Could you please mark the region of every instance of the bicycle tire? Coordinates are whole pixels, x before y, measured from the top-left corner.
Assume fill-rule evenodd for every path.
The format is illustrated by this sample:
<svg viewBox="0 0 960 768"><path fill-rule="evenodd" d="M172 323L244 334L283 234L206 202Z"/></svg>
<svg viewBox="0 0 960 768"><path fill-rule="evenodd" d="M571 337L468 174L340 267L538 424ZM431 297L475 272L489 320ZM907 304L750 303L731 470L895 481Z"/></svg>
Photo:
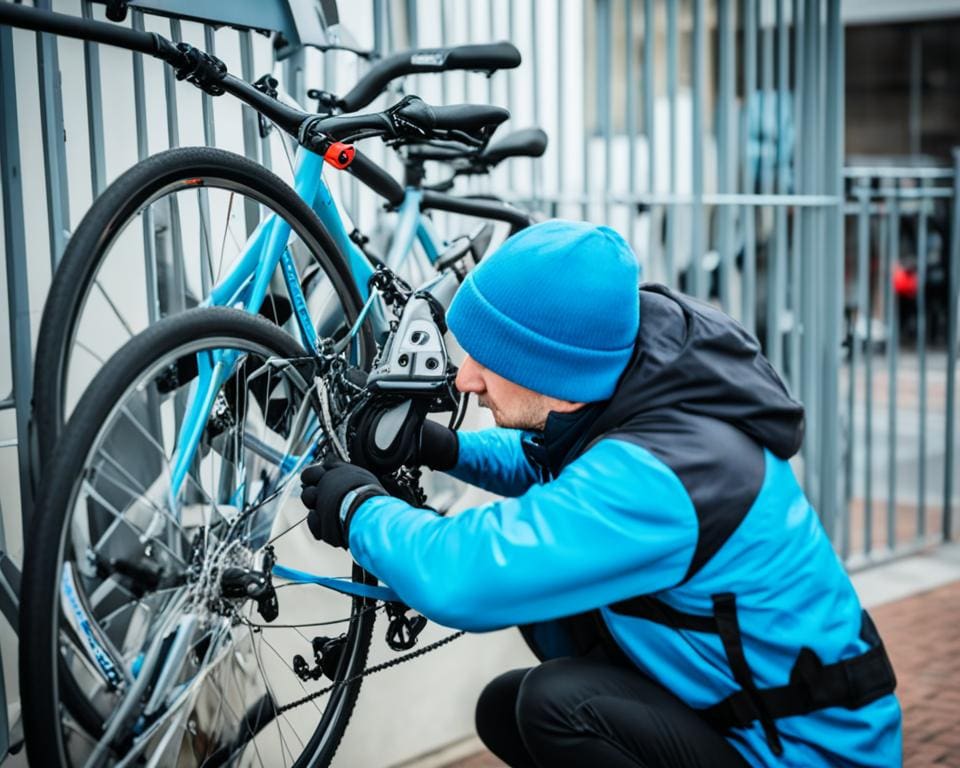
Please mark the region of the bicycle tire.
<svg viewBox="0 0 960 768"><path fill-rule="evenodd" d="M65 422L66 377L78 322L98 271L112 244L132 219L163 190L196 188L198 178L211 182L222 180L242 189L244 194L267 205L287 220L335 282L337 295L343 300L347 295L357 308L361 302L345 256L308 204L288 185L276 175L251 160L220 149L192 147L165 151L136 164L112 182L96 200L72 234L52 281L41 319L35 358L30 437L37 469L33 476L36 482L49 460ZM366 361L372 360L374 346L369 326L365 325L361 336L362 356Z"/></svg>
<svg viewBox="0 0 960 768"><path fill-rule="evenodd" d="M67 536L69 514L89 450L110 413L149 366L187 343L205 339L226 340L257 344L283 358L304 357L304 351L291 336L263 318L239 310L223 308L194 309L162 320L128 342L102 369L82 397L63 432L56 454L51 459L34 514L32 532L26 543L20 616L21 636L31 641L20 645L20 678L31 682L22 689L23 719L28 757L32 765L68 766L64 753L60 703L56 694L62 661L58 643L59 592L60 566ZM325 766L332 760L354 709L362 680L358 679L340 688L337 708L317 750L298 759L294 766ZM348 637L354 638L341 679L348 679L365 668L376 613L365 609L351 623ZM352 580L376 584L376 579L354 564ZM326 722L326 712L307 748L314 744Z"/></svg>

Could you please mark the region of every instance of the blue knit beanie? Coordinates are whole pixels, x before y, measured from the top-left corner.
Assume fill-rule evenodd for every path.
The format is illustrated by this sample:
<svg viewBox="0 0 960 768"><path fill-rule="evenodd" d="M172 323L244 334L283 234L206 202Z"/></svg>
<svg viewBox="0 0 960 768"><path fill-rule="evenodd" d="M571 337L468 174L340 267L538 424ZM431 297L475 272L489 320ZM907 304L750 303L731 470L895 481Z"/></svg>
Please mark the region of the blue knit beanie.
<svg viewBox="0 0 960 768"><path fill-rule="evenodd" d="M589 402L610 398L631 356L639 328L638 261L627 243L613 229L581 222L551 220L531 226L508 239L469 274L455 296L447 314L448 325L465 351L484 367L509 380L541 394L572 401Z"/></svg>

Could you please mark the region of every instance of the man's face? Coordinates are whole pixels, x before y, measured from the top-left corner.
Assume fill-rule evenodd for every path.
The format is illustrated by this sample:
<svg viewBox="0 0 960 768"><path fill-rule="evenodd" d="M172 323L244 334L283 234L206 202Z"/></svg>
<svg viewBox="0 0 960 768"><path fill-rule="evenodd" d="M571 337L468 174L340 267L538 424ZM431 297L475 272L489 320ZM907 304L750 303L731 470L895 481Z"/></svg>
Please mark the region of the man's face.
<svg viewBox="0 0 960 768"><path fill-rule="evenodd" d="M460 366L455 384L460 392L477 394L480 406L490 409L498 426L522 429L543 430L550 411L567 412L578 409L583 404L569 402L540 394L508 380L481 365L468 355Z"/></svg>

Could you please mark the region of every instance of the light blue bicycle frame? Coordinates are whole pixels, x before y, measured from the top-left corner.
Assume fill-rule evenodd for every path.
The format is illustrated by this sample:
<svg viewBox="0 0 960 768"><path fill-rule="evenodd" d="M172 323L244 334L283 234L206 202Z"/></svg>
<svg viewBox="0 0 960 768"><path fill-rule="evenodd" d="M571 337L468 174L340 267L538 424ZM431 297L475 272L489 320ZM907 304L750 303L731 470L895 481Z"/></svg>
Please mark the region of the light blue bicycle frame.
<svg viewBox="0 0 960 768"><path fill-rule="evenodd" d="M287 245L291 232L290 224L275 213L261 221L249 238L241 255L231 270L212 290L202 305L237 307L252 313L258 312L266 297L274 270L280 265L296 319L301 341L307 349L316 350L319 342L307 305L294 259ZM237 358L237 352L221 350L208 355L198 355L198 374L191 388L172 463L170 502L176 516L176 500L190 470L217 393L232 371ZM320 156L301 148L297 153L294 189L302 199L308 202L347 259L355 283L365 303L359 321L372 305L367 283L374 270L366 256L349 236L322 173L324 162ZM427 219L420 214L421 191L409 187L398 210L398 218L391 247L385 261L392 270L401 266L418 241L432 265L440 255L440 245ZM312 458L308 452L301 456L284 456L280 463L283 477L297 471Z"/></svg>

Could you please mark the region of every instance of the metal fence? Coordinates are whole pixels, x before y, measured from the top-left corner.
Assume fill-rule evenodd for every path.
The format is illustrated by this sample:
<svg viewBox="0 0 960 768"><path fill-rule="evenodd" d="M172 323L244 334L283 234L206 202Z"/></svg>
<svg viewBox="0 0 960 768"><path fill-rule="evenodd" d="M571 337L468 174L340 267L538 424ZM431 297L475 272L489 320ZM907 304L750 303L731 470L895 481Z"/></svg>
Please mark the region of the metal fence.
<svg viewBox="0 0 960 768"><path fill-rule="evenodd" d="M493 186L553 215L582 217L611 224L626 234L644 263L645 275L722 306L758 336L768 356L807 409L807 438L797 468L831 538L850 567L858 567L951 538L952 479L956 470L954 389L956 371L957 177L952 167L844 167L844 48L839 2L815 0L679 0L598 0L582 3L479 2L524 54L524 66L512 74L503 95L517 125L531 119L549 131L552 144L543 167L523 176L504 171ZM892 282L906 257L918 286L916 301L899 302ZM883 232L900 220L910 229L902 247ZM407 13L430 14L431 3L407 3ZM873 189L868 209L861 205L864 187ZM907 338L898 331L903 323L913 330ZM882 379L886 395L873 396Z"/></svg>
<svg viewBox="0 0 960 768"><path fill-rule="evenodd" d="M484 12L494 36L505 32L524 54L524 67L508 75L504 97L517 125L530 120L548 130L552 144L542 167L522 176L507 168L492 184L551 215L574 216L609 223L626 234L644 263L645 276L717 303L760 336L768 355L808 407L808 428L801 469L806 490L817 504L829 532L843 514L840 476L839 372L843 313L843 37L837 0L707 1L601 0L579 3L503 2L471 3L471 15ZM422 19L436 3L409 2L405 11ZM447 12L440 41L465 42L448 31L451 4L439 3Z"/></svg>
<svg viewBox="0 0 960 768"><path fill-rule="evenodd" d="M839 376L845 388L844 512L838 538L840 551L852 566L871 562L886 554L912 551L951 537L955 451L955 387L957 340L957 276L960 263L958 184L959 151L951 168L855 167L846 169L849 194L845 209L848 225L845 361Z"/></svg>

